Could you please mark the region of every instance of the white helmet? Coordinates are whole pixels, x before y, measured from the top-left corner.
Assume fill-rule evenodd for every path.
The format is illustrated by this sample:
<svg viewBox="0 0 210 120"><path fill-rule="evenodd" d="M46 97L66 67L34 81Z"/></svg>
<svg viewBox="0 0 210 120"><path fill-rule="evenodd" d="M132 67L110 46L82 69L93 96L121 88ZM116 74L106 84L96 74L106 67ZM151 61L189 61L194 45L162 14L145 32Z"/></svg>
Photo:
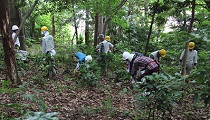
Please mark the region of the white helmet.
<svg viewBox="0 0 210 120"><path fill-rule="evenodd" d="M13 25L12 28L12 30L18 30L19 29L17 25Z"/></svg>
<svg viewBox="0 0 210 120"><path fill-rule="evenodd" d="M124 60L127 60L130 54L129 52L124 52L122 56L123 61Z"/></svg>
<svg viewBox="0 0 210 120"><path fill-rule="evenodd" d="M123 60L128 60L130 63L132 61L134 54L130 54L129 52L124 52L123 55Z"/></svg>
<svg viewBox="0 0 210 120"><path fill-rule="evenodd" d="M85 61L92 61L92 56L91 55L87 55L85 58Z"/></svg>
<svg viewBox="0 0 210 120"><path fill-rule="evenodd" d="M131 62L134 56L134 54L130 54L127 59L130 61L128 62Z"/></svg>

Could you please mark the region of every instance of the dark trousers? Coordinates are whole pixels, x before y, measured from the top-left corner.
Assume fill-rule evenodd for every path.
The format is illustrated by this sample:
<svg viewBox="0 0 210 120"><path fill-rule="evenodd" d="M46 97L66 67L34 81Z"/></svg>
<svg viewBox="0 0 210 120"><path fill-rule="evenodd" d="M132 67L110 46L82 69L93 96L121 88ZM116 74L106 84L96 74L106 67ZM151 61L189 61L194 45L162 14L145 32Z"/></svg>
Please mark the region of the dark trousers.
<svg viewBox="0 0 210 120"><path fill-rule="evenodd" d="M147 75L152 75L153 72L157 72L158 74L158 67L155 67L155 68L151 70L147 69L146 70L144 73L137 78L137 81L141 81L142 78Z"/></svg>

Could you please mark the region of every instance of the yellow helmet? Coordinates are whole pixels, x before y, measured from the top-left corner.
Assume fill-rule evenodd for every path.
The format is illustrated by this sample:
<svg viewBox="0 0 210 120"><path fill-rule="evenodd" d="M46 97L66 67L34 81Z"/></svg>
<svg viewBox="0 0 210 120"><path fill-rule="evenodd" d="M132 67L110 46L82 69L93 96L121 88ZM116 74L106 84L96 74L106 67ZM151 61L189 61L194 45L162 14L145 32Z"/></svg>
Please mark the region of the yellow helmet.
<svg viewBox="0 0 210 120"><path fill-rule="evenodd" d="M160 52L158 53L162 56L160 57L165 57L166 53L167 52L163 49L162 49L158 51Z"/></svg>
<svg viewBox="0 0 210 120"><path fill-rule="evenodd" d="M194 49L195 45L195 43L194 42L190 42L188 45L189 50L190 49Z"/></svg>
<svg viewBox="0 0 210 120"><path fill-rule="evenodd" d="M107 36L104 38L108 41L110 41L110 37L108 36Z"/></svg>
<svg viewBox="0 0 210 120"><path fill-rule="evenodd" d="M45 26L44 25L41 29L41 32L46 31L49 29Z"/></svg>

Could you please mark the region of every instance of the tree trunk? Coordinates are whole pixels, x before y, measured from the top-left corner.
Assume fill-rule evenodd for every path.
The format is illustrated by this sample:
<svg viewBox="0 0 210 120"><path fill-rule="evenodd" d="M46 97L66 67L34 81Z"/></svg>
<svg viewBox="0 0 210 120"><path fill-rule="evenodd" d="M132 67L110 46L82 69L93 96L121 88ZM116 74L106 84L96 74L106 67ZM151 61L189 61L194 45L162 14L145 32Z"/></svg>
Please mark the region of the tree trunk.
<svg viewBox="0 0 210 120"><path fill-rule="evenodd" d="M54 14L52 12L52 35L55 39L55 25L54 22L55 24L54 19Z"/></svg>
<svg viewBox="0 0 210 120"><path fill-rule="evenodd" d="M7 0L0 0L0 6L1 4L0 11L0 27L2 38L3 45L5 57L4 59L6 66L6 79L10 80L12 84L12 86L16 86L21 84L21 81L18 75L16 63L14 47L14 43L12 39L12 34L10 21L9 16L8 4Z"/></svg>
<svg viewBox="0 0 210 120"><path fill-rule="evenodd" d="M152 27L154 23L155 13L155 11L152 16L152 21L151 22L149 31L146 45L145 50L144 56L146 56L149 44L150 39L152 32Z"/></svg>
<svg viewBox="0 0 210 120"><path fill-rule="evenodd" d="M30 37L35 38L35 33L34 35L35 31L34 33L35 25L35 18L34 17L30 17Z"/></svg>
<svg viewBox="0 0 210 120"><path fill-rule="evenodd" d="M197 0L193 0L192 3L192 15L189 28L188 31L190 33L191 33L194 21L195 17L195 9L196 3L195 5L196 1Z"/></svg>
<svg viewBox="0 0 210 120"><path fill-rule="evenodd" d="M104 34L103 31L103 16L100 14L99 13L98 20L99 20L98 23L98 33L100 34Z"/></svg>
<svg viewBox="0 0 210 120"><path fill-rule="evenodd" d="M89 26L90 25L89 18L90 20L89 16L89 12L90 11L86 10L86 15L85 28L85 43L86 45L90 45L89 40L89 35L90 31Z"/></svg>
<svg viewBox="0 0 210 120"><path fill-rule="evenodd" d="M103 31L101 32L105 35L106 35L106 31L107 31L108 24L111 19L110 17L107 17L104 22L103 27Z"/></svg>
<svg viewBox="0 0 210 120"><path fill-rule="evenodd" d="M97 13L96 12L95 21L95 27L94 34L95 32L94 37L94 45L95 47L98 43L98 39L97 39L99 32L98 34L98 29L99 25L98 27L99 18L99 14Z"/></svg>

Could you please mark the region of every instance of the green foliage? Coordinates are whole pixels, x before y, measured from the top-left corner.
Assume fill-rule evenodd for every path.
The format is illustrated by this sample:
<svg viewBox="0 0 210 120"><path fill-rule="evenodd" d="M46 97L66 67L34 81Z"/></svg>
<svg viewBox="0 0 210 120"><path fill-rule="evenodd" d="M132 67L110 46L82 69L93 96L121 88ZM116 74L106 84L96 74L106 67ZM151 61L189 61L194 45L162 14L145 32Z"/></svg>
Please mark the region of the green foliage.
<svg viewBox="0 0 210 120"><path fill-rule="evenodd" d="M146 83L142 84L140 84L141 90L139 90L141 95L137 95L136 98L138 102L140 112L147 111L149 111L145 113L148 113L148 119L151 117L157 119L157 118L160 114L162 117L162 119L164 119L167 112L171 114L172 114L172 112L173 106L177 104L182 98L184 93L183 89L185 85L185 84L182 79L178 76L174 76L161 74L154 74L151 76L146 76Z"/></svg>
<svg viewBox="0 0 210 120"><path fill-rule="evenodd" d="M193 70L191 74L189 79L193 79L195 80L197 85L195 87L194 94L195 94L194 98L195 102L200 102L198 101L203 100L206 105L209 106L210 104L210 91L209 93L210 87L210 78L209 80L210 76L209 74L210 68L210 63L205 59L209 59L209 52L205 51L200 51L198 55L199 55L199 61L200 61L197 66L198 66L197 68Z"/></svg>
<svg viewBox="0 0 210 120"><path fill-rule="evenodd" d="M100 79L100 73L99 68L97 63L93 62L88 62L90 63L84 63L80 65L79 74L76 75L78 76L76 76L80 84L83 85L90 87L90 88L98 86L97 85L97 83ZM87 69L85 64L89 64L90 67L88 68Z"/></svg>

